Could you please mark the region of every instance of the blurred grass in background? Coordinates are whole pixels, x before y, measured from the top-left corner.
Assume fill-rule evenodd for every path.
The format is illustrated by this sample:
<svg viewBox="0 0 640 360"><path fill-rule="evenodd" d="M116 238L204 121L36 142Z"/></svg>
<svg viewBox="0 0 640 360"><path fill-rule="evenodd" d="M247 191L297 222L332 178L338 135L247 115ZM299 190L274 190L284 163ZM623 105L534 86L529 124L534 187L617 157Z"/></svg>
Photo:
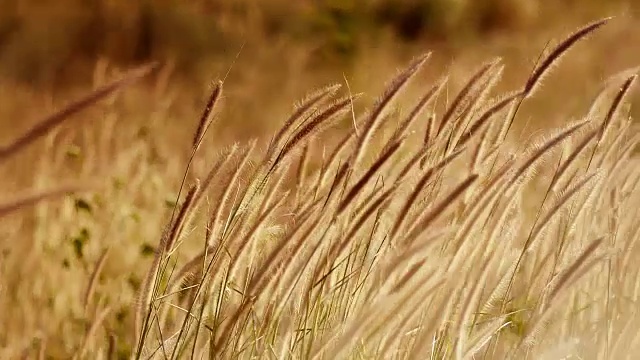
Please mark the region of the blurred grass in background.
<svg viewBox="0 0 640 360"><path fill-rule="evenodd" d="M605 13L635 13L639 7L629 0L540 0L323 0L319 1L249 0L198 0L190 1L166 0L4 0L0 6L0 69L2 76L37 85L64 84L85 76L98 57L104 57L117 64L128 65L152 59L176 59L180 74L197 76L200 64L236 51L239 44L244 42L251 46L269 46L273 42L285 41L309 49L317 60L332 60L347 61L358 53L364 44L380 41L386 36L403 43L462 44L479 41L494 33L510 33L526 31L562 21L578 22Z"/></svg>
<svg viewBox="0 0 640 360"><path fill-rule="evenodd" d="M538 100L536 111L539 118L548 117L551 124L558 105L576 109L588 101L588 94L605 75L636 64L640 33L637 29L639 4L631 0L365 0L192 0L1 0L0 12L0 128L11 122L13 128L27 125L47 107L55 107L84 91L95 82L96 64L101 64L107 77L122 69L152 60L163 61L171 71L165 89L171 99L168 112L177 118L196 119L199 101L208 91L212 80L228 76L226 90L229 100L225 108L227 118L238 119L216 132L223 138L262 136L275 128L274 124L289 112L290 104L311 88L348 79L354 92L378 93L384 82L375 75L390 71L419 53L434 51L429 82L450 71L453 87L480 63L499 55L510 65L505 72L506 84L520 83L548 41L588 21L608 15L622 17L602 36L569 60L572 64L559 75L549 80L553 89ZM150 103L159 99L142 94L136 104ZM556 93L575 93L571 100L557 101ZM580 87L565 79L585 78ZM609 41L614 38L628 41L623 45ZM175 123L177 133L183 125Z"/></svg>

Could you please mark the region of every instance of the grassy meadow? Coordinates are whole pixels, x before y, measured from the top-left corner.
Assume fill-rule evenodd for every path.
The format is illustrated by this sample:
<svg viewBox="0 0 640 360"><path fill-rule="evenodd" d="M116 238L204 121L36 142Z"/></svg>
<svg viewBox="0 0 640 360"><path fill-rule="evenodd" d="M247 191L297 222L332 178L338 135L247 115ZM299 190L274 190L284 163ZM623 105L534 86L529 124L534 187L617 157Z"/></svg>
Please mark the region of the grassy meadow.
<svg viewBox="0 0 640 360"><path fill-rule="evenodd" d="M175 3L171 2L68 1L68 9L49 2L18 1L0 5L0 151L0 310L0 359L634 359L639 352L640 255L638 127L638 12L632 2L612 1L608 7L591 0L564 23L560 12L578 3L496 1L464 2L393 0L295 3L273 0L270 7L256 1ZM144 32L132 17L142 13L147 24ZM47 35L51 42L29 41ZM277 22L286 13L294 20ZM61 23L50 31L51 18Z"/></svg>

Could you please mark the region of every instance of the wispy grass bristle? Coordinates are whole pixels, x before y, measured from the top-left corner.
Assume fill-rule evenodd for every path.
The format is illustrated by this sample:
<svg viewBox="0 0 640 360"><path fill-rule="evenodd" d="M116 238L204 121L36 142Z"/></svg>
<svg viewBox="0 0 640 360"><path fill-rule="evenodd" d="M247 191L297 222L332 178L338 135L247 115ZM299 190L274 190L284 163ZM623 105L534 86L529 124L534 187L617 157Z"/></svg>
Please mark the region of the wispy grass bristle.
<svg viewBox="0 0 640 360"><path fill-rule="evenodd" d="M352 187L351 187L342 200L342 201L338 207L338 213L342 213L345 209L358 194L362 191L364 187L376 173L398 150L402 144L401 140L392 145L382 154L378 158Z"/></svg>
<svg viewBox="0 0 640 360"><path fill-rule="evenodd" d="M276 144L279 145L284 136L299 119L307 112L326 99L331 97L340 89L341 85L337 84L335 85L328 86L309 95L297 105L295 110L285 122L273 139L269 147L268 153L274 152Z"/></svg>
<svg viewBox="0 0 640 360"><path fill-rule="evenodd" d="M381 123L384 118L384 112L397 95L415 75L418 71L427 61L432 54L428 53L413 61L408 67L394 78L383 94L376 103L373 108L367 116L362 134L359 138L357 149L353 156L353 164L355 168L360 164L361 160L367 146L370 142L376 131L380 127Z"/></svg>
<svg viewBox="0 0 640 360"><path fill-rule="evenodd" d="M478 83L500 60L496 59L481 66L469 79L453 100L448 106L447 110L443 116L436 132L439 137L445 128L449 125L451 121L455 120L454 117L457 113L462 112L461 105L466 98Z"/></svg>
<svg viewBox="0 0 640 360"><path fill-rule="evenodd" d="M192 144L193 149L196 150L200 147L199 146L203 139L204 135L209 127L212 123L214 118L214 111L215 107L219 100L222 95L222 89L223 85L222 81L220 81L215 84L198 124Z"/></svg>
<svg viewBox="0 0 640 360"><path fill-rule="evenodd" d="M551 51L548 55L544 57L536 67L530 76L524 88L524 93L528 96L532 95L539 84L543 76L547 73L554 63L558 61L574 44L604 25L613 18L609 17L594 22L584 26L572 33L555 47Z"/></svg>

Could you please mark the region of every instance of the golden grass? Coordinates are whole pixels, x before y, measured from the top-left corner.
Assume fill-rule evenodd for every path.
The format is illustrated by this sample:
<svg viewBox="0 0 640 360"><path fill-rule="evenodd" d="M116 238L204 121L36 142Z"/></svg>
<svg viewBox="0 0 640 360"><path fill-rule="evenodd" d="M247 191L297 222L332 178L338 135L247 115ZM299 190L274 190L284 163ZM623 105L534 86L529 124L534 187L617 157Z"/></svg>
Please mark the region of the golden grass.
<svg viewBox="0 0 640 360"><path fill-rule="evenodd" d="M137 153L134 146L111 172L128 176L129 186L106 186L103 201L65 198L61 204L37 203L30 227L8 222L26 233L27 245L4 247L0 276L3 331L0 336L4 357L180 359L185 358L314 358L482 359L525 358L630 358L639 348L637 336L638 267L633 259L637 256L638 160L632 155L639 138L624 107L638 74L630 70L611 77L584 117L529 143L517 142L511 131L521 105L537 94L540 82L576 42L610 21L606 19L579 28L544 55L522 87L504 94L493 94L504 69L499 59L481 65L450 101L442 101L444 81L429 87L408 110L389 111L430 57L420 56L395 76L370 110L359 116L352 105L357 95L339 95L339 86L330 86L306 96L267 145L257 142L218 150L218 158L202 167L211 156L206 136L223 93L223 82L215 84L192 141L190 151L177 175L175 164L158 171L171 179L164 183ZM162 212L157 194L176 184L178 200ZM0 207L0 216L46 196L35 196ZM47 131L58 123L46 120L39 125ZM154 240L140 251L140 236L149 241ZM328 134L341 136L337 141L325 142ZM43 135L46 131L36 131L27 143ZM317 168L309 165L312 157L321 163ZM326 131L339 123L350 127ZM336 143L327 157L324 147ZM141 215L126 214L132 207Z"/></svg>

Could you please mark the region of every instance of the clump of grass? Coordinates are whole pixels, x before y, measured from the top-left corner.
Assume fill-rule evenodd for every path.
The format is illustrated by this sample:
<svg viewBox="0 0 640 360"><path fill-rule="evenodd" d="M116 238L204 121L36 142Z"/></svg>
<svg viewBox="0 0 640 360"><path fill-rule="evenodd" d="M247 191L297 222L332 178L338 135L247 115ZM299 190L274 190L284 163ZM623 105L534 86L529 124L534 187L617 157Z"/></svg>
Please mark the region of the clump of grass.
<svg viewBox="0 0 640 360"><path fill-rule="evenodd" d="M339 160L331 159L316 178L331 180L312 184L310 177L288 170L296 156L308 156L307 144L320 134L306 129L324 120L326 111L310 111L314 104L335 93L333 87L312 95L286 123L258 167L250 171L248 184L228 183L238 191L238 200L225 213L217 211L214 216L227 224L210 247L186 265L198 274L196 296L185 297L190 301L177 306L170 299L192 288L154 295L147 317L160 318L175 305L183 310L170 316L175 320L155 329L150 323L140 337L138 356L155 354L161 357L208 356L215 358L262 357L327 358L362 356L420 358L429 353L438 358L518 357L549 345L561 328L548 320L565 316L560 296L579 296L587 289L598 289L603 280L589 271L603 265L603 239L612 236L594 216L608 212L605 194L620 185L602 182L603 174L612 179L611 166L590 166L583 153L589 148L600 163L633 161L627 152L617 150L617 157L606 156L599 144L613 139L579 132L586 127L610 128L612 119L620 125L625 121L616 113L622 96L617 96L605 118L590 117L559 130L513 160L505 157L506 136L518 111L504 111L511 104L517 106L532 95L541 78L576 41L606 23L606 19L580 29L552 50L534 71L522 90L485 100L500 71L496 60L479 69L454 99L435 128L429 116L425 146L414 146L407 132L438 90L437 86L420 99L406 121L401 121L381 153L375 150L373 138L385 137L380 129L390 126L383 113L405 84L425 62L426 56L418 59L396 77L362 123L360 134L355 126L336 151ZM286 192L277 200L264 195L276 178L297 175L299 182L292 194ZM518 210L517 202L539 201L540 215L535 218ZM549 191L541 197L531 193L530 185L551 176ZM538 167L542 159L557 158L561 166L545 170ZM558 237L581 253L576 257L558 248ZM599 351L609 351L607 330L598 334ZM286 230L276 237L266 237L269 222ZM576 148L566 159L555 151L562 143ZM582 169L588 174L558 182L564 173ZM516 309L510 305L515 295L534 308ZM557 263L568 263L566 270L558 273L550 265L550 256ZM292 126L297 126L288 141L281 141ZM364 154L379 154L366 164ZM563 211L588 206L590 211ZM174 279L165 273L169 290ZM342 109L349 99L336 102ZM508 328L520 329L509 337ZM292 218L279 221L286 212ZM628 127L618 126L618 131L629 131ZM300 154L293 149L305 146Z"/></svg>
<svg viewBox="0 0 640 360"><path fill-rule="evenodd" d="M122 355L138 359L219 358L388 358L419 359L520 358L567 351L566 356L616 358L640 347L628 319L635 318L639 292L635 277L640 269L631 259L638 254L637 244L640 228L635 220L639 201L637 160L631 154L639 138L620 107L632 89L636 74L610 81L587 116L527 145L514 143L509 131L521 104L534 94L541 78L575 42L606 23L607 19L579 28L544 57L522 88L502 95L492 93L503 69L499 59L482 65L439 115L435 107L443 82L431 86L395 125L388 109L425 64L428 56L419 57L391 80L386 91L363 117L352 116L353 95L340 96L337 85L309 94L261 153L258 142L226 150L202 177L188 169L199 155L218 100L222 95L222 83L216 85L197 128L192 147L183 182L185 194L181 195L155 248L152 262L138 289L138 301L132 306L133 324L116 340L128 344ZM79 358L100 352L113 354L116 338L110 335L100 348L92 338L113 313L111 305L93 302L96 314L73 353ZM327 128L339 121L356 122L315 171L307 166ZM93 268L84 298L84 308L96 294L95 282L107 256L103 253ZM579 338L584 346L563 346Z"/></svg>

